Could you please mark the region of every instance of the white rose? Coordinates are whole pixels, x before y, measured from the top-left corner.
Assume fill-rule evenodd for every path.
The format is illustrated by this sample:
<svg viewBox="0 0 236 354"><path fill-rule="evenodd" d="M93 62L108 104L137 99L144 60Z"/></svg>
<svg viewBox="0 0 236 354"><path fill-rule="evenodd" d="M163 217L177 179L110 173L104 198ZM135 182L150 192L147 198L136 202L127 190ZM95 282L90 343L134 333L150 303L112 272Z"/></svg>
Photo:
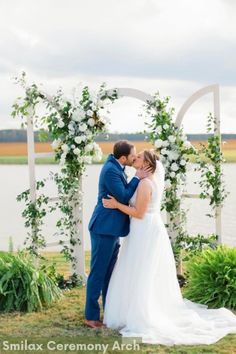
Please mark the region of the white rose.
<svg viewBox="0 0 236 354"><path fill-rule="evenodd" d="M81 136L78 136L74 138L74 140L77 144L81 144L82 140Z"/></svg>
<svg viewBox="0 0 236 354"><path fill-rule="evenodd" d="M72 113L72 120L78 122L81 120L80 113L80 111L76 110Z"/></svg>
<svg viewBox="0 0 236 354"><path fill-rule="evenodd" d="M63 128L65 125L63 121L61 120L59 120L57 124L59 128Z"/></svg>
<svg viewBox="0 0 236 354"><path fill-rule="evenodd" d="M91 164L92 162L92 156L84 156L83 159L84 162L88 164Z"/></svg>
<svg viewBox="0 0 236 354"><path fill-rule="evenodd" d="M82 151L78 148L75 148L73 151L75 155L80 155L80 151Z"/></svg>
<svg viewBox="0 0 236 354"><path fill-rule="evenodd" d="M88 119L88 125L92 127L95 125L95 120L93 118L89 118L91 119Z"/></svg>
<svg viewBox="0 0 236 354"><path fill-rule="evenodd" d="M55 139L52 143L51 145L53 150L57 150L59 147L61 143L61 139Z"/></svg>
<svg viewBox="0 0 236 354"><path fill-rule="evenodd" d="M94 111L96 111L97 108L95 103L94 103L91 105L91 109Z"/></svg>
<svg viewBox="0 0 236 354"><path fill-rule="evenodd" d="M162 132L162 128L163 127L159 126L156 128L156 132L160 134Z"/></svg>
<svg viewBox="0 0 236 354"><path fill-rule="evenodd" d="M66 154L69 150L69 146L67 144L63 144L61 147L64 153Z"/></svg>
<svg viewBox="0 0 236 354"><path fill-rule="evenodd" d="M166 188L170 188L171 187L171 183L170 179L167 179L165 182L165 186Z"/></svg>
<svg viewBox="0 0 236 354"><path fill-rule="evenodd" d="M74 132L75 127L74 126L74 122L70 122L68 126L69 131L70 130L73 130Z"/></svg>
<svg viewBox="0 0 236 354"><path fill-rule="evenodd" d="M86 112L89 117L92 117L94 114L95 113L91 110L89 110Z"/></svg>
<svg viewBox="0 0 236 354"><path fill-rule="evenodd" d="M93 156L93 161L96 162L97 162L101 161L102 157L102 154L100 153L96 153L94 157Z"/></svg>
<svg viewBox="0 0 236 354"><path fill-rule="evenodd" d="M179 156L179 154L175 151L171 151L169 154L169 159L172 160L177 160Z"/></svg>
<svg viewBox="0 0 236 354"><path fill-rule="evenodd" d="M85 142L87 138L86 135L82 135L81 138L82 141Z"/></svg>
<svg viewBox="0 0 236 354"><path fill-rule="evenodd" d="M183 158L180 162L180 165L185 166L186 164L186 162Z"/></svg>
<svg viewBox="0 0 236 354"><path fill-rule="evenodd" d="M166 124L164 124L163 127L165 130L169 128L170 127Z"/></svg>
<svg viewBox="0 0 236 354"><path fill-rule="evenodd" d="M160 148L162 145L163 141L161 139L157 139L154 144L156 148Z"/></svg>
<svg viewBox="0 0 236 354"><path fill-rule="evenodd" d="M91 152L94 148L93 144L89 144L85 146L85 152L88 153L86 152Z"/></svg>
<svg viewBox="0 0 236 354"><path fill-rule="evenodd" d="M183 145L184 147L184 148L188 149L192 147L191 143L188 141L184 141Z"/></svg>
<svg viewBox="0 0 236 354"><path fill-rule="evenodd" d="M66 155L64 152L61 156L60 160L60 164L59 162L60 166L63 166L65 163L66 159Z"/></svg>
<svg viewBox="0 0 236 354"><path fill-rule="evenodd" d="M170 143L166 140L164 141L163 141L162 145L163 147L167 147L169 144Z"/></svg>
<svg viewBox="0 0 236 354"><path fill-rule="evenodd" d="M174 178L175 176L175 172L171 172L170 175L170 177Z"/></svg>
<svg viewBox="0 0 236 354"><path fill-rule="evenodd" d="M172 163L171 168L172 171L177 171L179 168L177 164L176 163Z"/></svg>
<svg viewBox="0 0 236 354"><path fill-rule="evenodd" d="M79 131L84 132L87 130L87 125L84 123L83 123L79 125Z"/></svg>
<svg viewBox="0 0 236 354"><path fill-rule="evenodd" d="M168 140L172 143L176 142L175 141L175 137L172 135L171 134L168 138Z"/></svg>
<svg viewBox="0 0 236 354"><path fill-rule="evenodd" d="M168 152L166 148L162 148L164 149L161 149L161 154L164 155L168 155Z"/></svg>

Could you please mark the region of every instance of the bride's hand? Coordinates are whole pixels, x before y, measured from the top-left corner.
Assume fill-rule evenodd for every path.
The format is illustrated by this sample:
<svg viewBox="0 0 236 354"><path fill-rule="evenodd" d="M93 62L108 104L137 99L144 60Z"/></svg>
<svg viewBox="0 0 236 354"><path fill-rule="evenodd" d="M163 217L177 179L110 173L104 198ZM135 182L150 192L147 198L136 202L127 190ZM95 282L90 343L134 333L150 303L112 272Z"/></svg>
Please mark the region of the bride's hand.
<svg viewBox="0 0 236 354"><path fill-rule="evenodd" d="M107 199L103 198L102 200L104 208L115 209L117 209L118 205L118 204L117 200L113 197L109 195L108 194L109 199Z"/></svg>

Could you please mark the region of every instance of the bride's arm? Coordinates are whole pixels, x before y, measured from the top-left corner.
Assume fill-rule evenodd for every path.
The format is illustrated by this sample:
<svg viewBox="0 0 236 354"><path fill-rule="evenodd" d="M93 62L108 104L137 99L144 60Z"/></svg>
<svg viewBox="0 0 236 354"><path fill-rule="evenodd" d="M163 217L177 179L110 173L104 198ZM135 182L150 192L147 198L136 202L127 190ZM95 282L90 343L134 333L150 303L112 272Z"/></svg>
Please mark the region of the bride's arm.
<svg viewBox="0 0 236 354"><path fill-rule="evenodd" d="M147 181L143 180L139 183L139 185L137 190L137 194L135 206L128 206L119 202L113 197L109 196L110 199L107 199L103 198L103 206L106 208L114 209L118 209L122 212L130 216L137 218L142 219L148 207L148 205L150 201L151 195L151 190L152 192L150 185Z"/></svg>

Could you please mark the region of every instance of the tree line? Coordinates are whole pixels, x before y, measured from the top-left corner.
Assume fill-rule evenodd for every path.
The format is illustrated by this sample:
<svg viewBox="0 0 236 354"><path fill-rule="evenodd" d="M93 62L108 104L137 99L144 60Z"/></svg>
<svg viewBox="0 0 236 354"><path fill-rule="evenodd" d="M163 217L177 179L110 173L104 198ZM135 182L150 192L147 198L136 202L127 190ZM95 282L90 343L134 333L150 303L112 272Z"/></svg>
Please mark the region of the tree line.
<svg viewBox="0 0 236 354"><path fill-rule="evenodd" d="M109 133L107 134L101 134L97 136L95 140L99 142L100 141L115 141L120 140L139 141L143 141L148 139L144 133ZM7 129L5 130L0 130L0 142L27 142L27 134L26 130L22 129ZM202 141L206 140L210 136L207 134L187 134L188 140L192 141L196 141L198 140ZM222 134L222 140L236 139L236 134ZM38 131L34 132L35 142L39 142L43 140L39 135L43 135ZM44 131L43 134L44 137L43 142L51 142L52 140L47 132Z"/></svg>

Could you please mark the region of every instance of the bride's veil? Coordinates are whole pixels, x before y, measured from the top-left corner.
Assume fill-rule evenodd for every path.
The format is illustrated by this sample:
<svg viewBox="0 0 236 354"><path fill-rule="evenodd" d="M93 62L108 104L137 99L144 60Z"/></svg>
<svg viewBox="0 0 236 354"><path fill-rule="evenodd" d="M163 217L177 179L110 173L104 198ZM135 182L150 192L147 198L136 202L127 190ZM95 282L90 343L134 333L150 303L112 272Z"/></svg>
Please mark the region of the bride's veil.
<svg viewBox="0 0 236 354"><path fill-rule="evenodd" d="M159 197L161 200L164 191L165 183L165 170L163 165L160 160L156 160L156 170L154 175L155 175L156 182L158 191Z"/></svg>

